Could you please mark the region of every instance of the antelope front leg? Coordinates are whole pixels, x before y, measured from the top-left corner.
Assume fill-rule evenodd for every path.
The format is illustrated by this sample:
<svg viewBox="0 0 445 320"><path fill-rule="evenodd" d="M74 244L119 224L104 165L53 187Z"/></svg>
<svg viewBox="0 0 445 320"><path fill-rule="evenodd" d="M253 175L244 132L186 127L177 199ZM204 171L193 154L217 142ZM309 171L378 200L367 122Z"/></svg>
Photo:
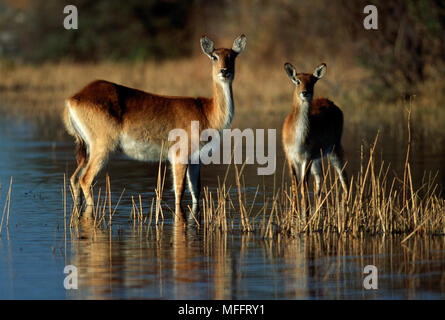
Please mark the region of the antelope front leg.
<svg viewBox="0 0 445 320"><path fill-rule="evenodd" d="M348 179L344 165L343 155L343 151L340 147L337 152L334 153L333 160L333 164L336 171L339 177L344 193L345 198L349 197L348 196Z"/></svg>
<svg viewBox="0 0 445 320"><path fill-rule="evenodd" d="M310 167L310 166L308 161L304 160L301 164L300 179L301 186L300 184L301 191L301 195L303 200L306 198L307 192L306 192L309 174L308 175Z"/></svg>
<svg viewBox="0 0 445 320"><path fill-rule="evenodd" d="M188 165L179 163L174 163L173 166L174 187L175 193L175 213L176 219L185 220L185 215L181 207L181 203L183 195L184 189L184 183Z"/></svg>
<svg viewBox="0 0 445 320"><path fill-rule="evenodd" d="M315 196L318 200L321 194L321 189L322 171L321 160L317 160L319 159L312 161L311 170L311 172L314 178L315 189L314 198Z"/></svg>
<svg viewBox="0 0 445 320"><path fill-rule="evenodd" d="M297 171L295 165L292 160L288 160L288 164L291 178L292 188L292 198L295 205L295 208L297 208L298 204L298 178Z"/></svg>
<svg viewBox="0 0 445 320"><path fill-rule="evenodd" d="M308 219L310 210L308 205L310 201L309 199L308 190L308 183L309 173L311 165L309 161L305 160L301 163L301 173L300 171L301 176L300 180L301 188L301 197L302 195L301 202L302 202L301 211L304 219Z"/></svg>

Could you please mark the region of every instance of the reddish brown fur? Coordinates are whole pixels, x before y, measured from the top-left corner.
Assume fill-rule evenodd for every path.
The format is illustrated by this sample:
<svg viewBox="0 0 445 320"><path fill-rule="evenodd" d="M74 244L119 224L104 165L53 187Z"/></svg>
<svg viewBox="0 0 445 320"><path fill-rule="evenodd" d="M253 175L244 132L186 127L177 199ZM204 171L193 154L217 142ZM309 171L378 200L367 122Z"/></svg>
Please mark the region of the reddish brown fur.
<svg viewBox="0 0 445 320"><path fill-rule="evenodd" d="M199 130L211 128L219 130L230 124L233 106L231 86L234 76L234 63L236 56L245 48L245 35L236 38L232 49L213 49L213 42L206 37L201 38L201 45L203 50L213 61L212 75L213 79L213 98L199 98L156 95L103 80L94 81L66 100L67 107L64 114L65 125L69 133L74 136L78 145L77 157L78 161L78 167L71 178L75 201L79 203L79 184L82 189L89 207L93 207L93 199L90 188L94 178L105 162L109 154L116 148L123 136L130 141L130 148L136 143L135 148L146 145L153 146L160 149L164 142L167 147L175 142L168 142L169 132L174 129L182 129L187 131L190 138L191 121L199 121ZM182 217L182 211L180 205L184 187L184 180L187 173L191 185L194 210L198 207L199 189L199 166L180 163L174 161L172 170L175 180L176 212L178 217ZM224 92L230 92L229 102ZM189 138L189 155L191 147Z"/></svg>
<svg viewBox="0 0 445 320"><path fill-rule="evenodd" d="M177 128L190 130L190 121L195 120L200 122L200 129L207 129L211 123L217 128L214 118L214 109L217 108L214 99L181 97L172 97L153 94L102 80L96 80L68 99L68 102L80 112L93 113L95 117L99 116L107 120L102 123L93 125L110 126L114 130L128 134L138 140L142 139L160 143L167 140L169 130Z"/></svg>

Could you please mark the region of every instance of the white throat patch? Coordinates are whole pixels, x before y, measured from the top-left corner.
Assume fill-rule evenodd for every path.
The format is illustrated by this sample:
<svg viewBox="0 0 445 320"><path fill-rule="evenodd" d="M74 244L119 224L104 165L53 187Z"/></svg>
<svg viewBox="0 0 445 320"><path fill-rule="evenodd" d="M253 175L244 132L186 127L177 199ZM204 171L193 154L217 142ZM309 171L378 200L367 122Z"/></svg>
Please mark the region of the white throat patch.
<svg viewBox="0 0 445 320"><path fill-rule="evenodd" d="M310 105L308 101L303 101L300 105L300 111L296 126L296 129L295 142L297 146L303 144L308 132L309 128L309 107Z"/></svg>
<svg viewBox="0 0 445 320"><path fill-rule="evenodd" d="M223 120L223 124L222 129L226 129L230 127L233 117L234 105L233 100L231 83L223 81L219 81L224 93L224 99L226 104L226 108L225 119Z"/></svg>

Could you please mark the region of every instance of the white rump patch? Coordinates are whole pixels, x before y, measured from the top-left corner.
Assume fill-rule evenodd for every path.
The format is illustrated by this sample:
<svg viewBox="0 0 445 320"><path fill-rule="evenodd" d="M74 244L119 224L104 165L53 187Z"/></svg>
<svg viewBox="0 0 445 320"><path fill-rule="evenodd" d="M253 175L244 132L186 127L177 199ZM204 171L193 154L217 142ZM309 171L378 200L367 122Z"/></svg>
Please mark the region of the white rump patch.
<svg viewBox="0 0 445 320"><path fill-rule="evenodd" d="M74 129L81 137L87 145L88 149L91 147L88 135L83 125L77 116L75 112L71 107L69 102L67 102L70 120L74 128Z"/></svg>

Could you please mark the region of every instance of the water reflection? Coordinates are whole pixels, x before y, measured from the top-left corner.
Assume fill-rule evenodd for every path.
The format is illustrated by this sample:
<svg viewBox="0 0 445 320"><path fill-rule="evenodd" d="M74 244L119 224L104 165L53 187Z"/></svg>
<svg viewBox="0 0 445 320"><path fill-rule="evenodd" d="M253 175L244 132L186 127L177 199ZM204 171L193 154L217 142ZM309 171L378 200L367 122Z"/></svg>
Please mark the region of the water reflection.
<svg viewBox="0 0 445 320"><path fill-rule="evenodd" d="M339 236L308 235L291 239L261 239L251 234L237 235L215 231L209 232L181 224L154 227L136 227L130 231L109 232L82 225L76 238L72 239L72 250L68 262L79 267L79 290L75 297L100 299L115 298L178 299L243 299L255 297L261 299L303 299L436 298L445 298L445 244L443 238L414 238L402 246L400 237L372 237L354 238ZM375 265L378 269L378 290L364 290L363 285L365 265Z"/></svg>
<svg viewBox="0 0 445 320"><path fill-rule="evenodd" d="M444 241L443 237L421 237L415 238L403 245L399 236L363 238L354 239L349 237L323 237L319 234L308 238L305 249L308 266L308 277L310 281L310 296L334 298L423 298L444 297L445 280L445 262ZM363 270L366 265L375 265L378 269L378 290L364 290L362 285L364 277Z"/></svg>

